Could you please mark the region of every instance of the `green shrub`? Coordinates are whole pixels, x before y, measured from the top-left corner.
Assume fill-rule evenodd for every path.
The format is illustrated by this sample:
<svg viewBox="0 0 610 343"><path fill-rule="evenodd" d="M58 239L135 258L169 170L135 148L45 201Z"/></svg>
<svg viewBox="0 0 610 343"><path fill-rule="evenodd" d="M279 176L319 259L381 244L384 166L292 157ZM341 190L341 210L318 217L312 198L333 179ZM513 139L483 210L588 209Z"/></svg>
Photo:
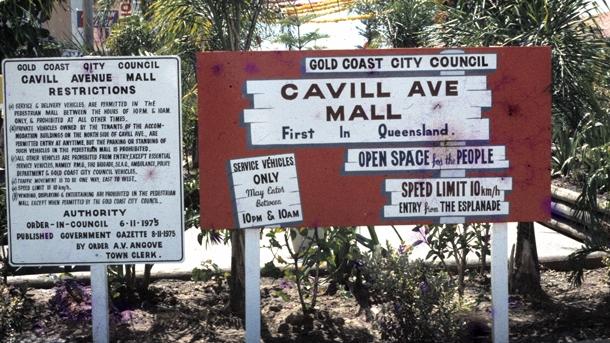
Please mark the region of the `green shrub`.
<svg viewBox="0 0 610 343"><path fill-rule="evenodd" d="M456 288L447 273L424 263L422 260L410 261L408 254L402 254L391 250L384 253L377 251L367 255L364 259L361 268L372 304L376 304L380 308L375 317L375 325L381 333L383 342L452 342L458 339L459 320L458 315L459 306L455 296Z"/></svg>
<svg viewBox="0 0 610 343"><path fill-rule="evenodd" d="M414 231L420 232L424 239L423 241L430 249L425 259L434 262L439 262L441 267L446 268L450 259L454 261L457 271L457 288L460 298L463 296L465 287L465 279L467 271L467 256L472 253L478 257L480 266L479 273L484 279L486 276L485 266L490 250L489 243L491 224L437 225L425 226L421 228L415 228Z"/></svg>
<svg viewBox="0 0 610 343"><path fill-rule="evenodd" d="M201 263L201 268L193 268L192 273L191 279L194 281L207 282L212 282L212 286L214 290L218 293L222 291L224 286L226 286L226 281L229 276L229 272L224 272L217 264L212 262L212 260L207 260Z"/></svg>
<svg viewBox="0 0 610 343"><path fill-rule="evenodd" d="M29 322L25 317L25 309L31 306L31 299L25 295L27 290L11 286L0 284L0 341L4 341L4 338L9 337L12 333L21 331L23 328L23 324Z"/></svg>
<svg viewBox="0 0 610 343"><path fill-rule="evenodd" d="M118 24L114 25L110 35L106 42L106 47L111 55L140 55L146 52L154 52L157 48L155 37L156 33L151 29L145 18L135 15L120 19Z"/></svg>

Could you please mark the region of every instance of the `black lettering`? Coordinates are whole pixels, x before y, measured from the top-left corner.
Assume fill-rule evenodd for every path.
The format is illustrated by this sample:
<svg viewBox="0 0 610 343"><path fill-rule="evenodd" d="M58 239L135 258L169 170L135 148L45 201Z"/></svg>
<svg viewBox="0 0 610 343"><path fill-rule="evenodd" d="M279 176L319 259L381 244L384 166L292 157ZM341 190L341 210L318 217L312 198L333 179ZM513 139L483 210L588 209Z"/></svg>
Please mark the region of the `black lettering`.
<svg viewBox="0 0 610 343"><path fill-rule="evenodd" d="M294 100L298 95L298 89L296 85L294 84L287 84L281 87L281 95L284 99L289 100ZM289 89L295 91L291 94L288 94L287 91Z"/></svg>

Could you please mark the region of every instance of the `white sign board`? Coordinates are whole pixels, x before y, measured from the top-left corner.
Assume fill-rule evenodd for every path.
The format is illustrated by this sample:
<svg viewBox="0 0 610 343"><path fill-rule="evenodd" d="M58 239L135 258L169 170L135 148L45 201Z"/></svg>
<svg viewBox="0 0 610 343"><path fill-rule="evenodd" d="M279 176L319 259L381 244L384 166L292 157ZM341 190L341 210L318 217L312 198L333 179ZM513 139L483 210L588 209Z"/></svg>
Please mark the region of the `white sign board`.
<svg viewBox="0 0 610 343"><path fill-rule="evenodd" d="M398 148L358 149L347 149L347 161L345 165L345 171L350 172L383 171L408 171L464 169L504 169L509 167L509 162L505 156L505 146L448 146L442 147Z"/></svg>
<svg viewBox="0 0 610 343"><path fill-rule="evenodd" d="M311 57L305 58L305 69L306 73L347 73L370 72L417 72L426 71L431 72L446 71L495 70L497 66L496 54L463 54L462 51L457 50L452 53L448 53L431 55L399 55L357 56L333 57Z"/></svg>
<svg viewBox="0 0 610 343"><path fill-rule="evenodd" d="M295 223L302 221L302 213L299 189L294 154L287 154L283 155L264 156L231 160L230 163L237 217L240 228L271 226L275 224Z"/></svg>
<svg viewBox="0 0 610 343"><path fill-rule="evenodd" d="M18 59L6 60L2 63L5 82L5 144L10 262L14 265L52 265L106 263L152 263L183 260L183 208L181 151L180 62L177 57L137 57L97 58Z"/></svg>
<svg viewBox="0 0 610 343"><path fill-rule="evenodd" d="M271 146L364 143L401 143L408 142L489 141L489 120L481 116L483 109L491 107L491 91L487 89L486 76L429 76L420 77L354 78L279 80L251 80L246 83L247 93L253 96L253 108L244 110L244 122L249 125L251 146Z"/></svg>
<svg viewBox="0 0 610 343"><path fill-rule="evenodd" d="M440 178L418 179L386 179L385 184L385 190L390 194L390 205L384 206L384 216L388 218L403 218L407 217L418 218L440 216L465 216L508 215L508 204L505 200L505 192L512 190L512 178L508 177L485 178Z"/></svg>

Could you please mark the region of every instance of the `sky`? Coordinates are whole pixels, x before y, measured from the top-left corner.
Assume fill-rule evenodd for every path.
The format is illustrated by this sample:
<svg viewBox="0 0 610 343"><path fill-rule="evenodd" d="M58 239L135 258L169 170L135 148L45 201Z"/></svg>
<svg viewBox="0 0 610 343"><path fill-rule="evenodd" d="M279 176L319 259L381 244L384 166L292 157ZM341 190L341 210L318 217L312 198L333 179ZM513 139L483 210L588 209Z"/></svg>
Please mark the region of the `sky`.
<svg viewBox="0 0 610 343"><path fill-rule="evenodd" d="M301 26L302 33L311 32L318 29L320 33L328 35L328 38L321 39L315 42L315 45L324 49L353 49L363 45L366 40L358 34L358 27L362 25L359 20L352 20L348 21L344 21L321 23L308 23ZM315 20L329 20L346 18L351 14L346 10L339 12L318 17ZM262 50L287 50L286 46L278 43L268 42L264 42L262 46Z"/></svg>
<svg viewBox="0 0 610 343"><path fill-rule="evenodd" d="M358 34L358 27L363 27L362 23L358 20L351 20L349 21L344 21L320 23L311 23L305 24L301 27L302 32L310 32L318 29L320 33L328 35L329 37L315 42L315 45L324 49L355 49L365 44L366 39ZM346 11L339 12L319 17L315 19L330 20L340 18L345 18L354 14ZM261 50L285 50L288 48L280 43L268 42L263 42ZM605 4L607 0L592 0L591 3L596 5L600 8L601 12L609 12L608 5L610 5L610 0ZM297 2L314 3L321 1L305 0L301 0Z"/></svg>

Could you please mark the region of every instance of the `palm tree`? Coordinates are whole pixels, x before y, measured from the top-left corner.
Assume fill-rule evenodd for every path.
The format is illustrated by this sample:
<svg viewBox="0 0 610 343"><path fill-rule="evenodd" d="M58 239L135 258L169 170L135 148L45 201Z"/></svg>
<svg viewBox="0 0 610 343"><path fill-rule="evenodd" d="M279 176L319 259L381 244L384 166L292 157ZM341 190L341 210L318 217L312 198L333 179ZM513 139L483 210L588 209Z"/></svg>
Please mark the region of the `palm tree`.
<svg viewBox="0 0 610 343"><path fill-rule="evenodd" d="M62 2L57 0L40 0L36 1L14 0L0 1L0 62L6 58L26 57L59 56L59 45L54 44L50 32L41 26L50 18L54 5ZM9 273L8 264L8 259L3 248L7 241L6 218L4 215L0 218L0 272L3 281L6 285ZM4 198L5 192L4 179L0 183L0 196ZM6 208L5 198L0 202L0 210L3 214ZM0 150L4 143L3 133L0 133ZM0 127L2 124L2 119L0 119ZM0 164L4 169L4 163Z"/></svg>
<svg viewBox="0 0 610 343"><path fill-rule="evenodd" d="M600 13L595 1L587 0L521 0L501 1L483 0L473 1L457 0L454 5L441 7L442 15L446 20L438 24L438 29L435 33L436 39L445 46L552 46L553 88L553 117L555 121L555 128L570 133L574 131L585 113L601 111L599 92L595 92L594 86L603 80L610 64L607 58L608 43L604 38L594 18Z"/></svg>
<svg viewBox="0 0 610 343"><path fill-rule="evenodd" d="M207 0L167 0L154 2L150 6L150 18L152 25L157 31L158 39L169 44L174 49L173 53L183 54L183 58L192 69L191 78L186 80L192 85L192 94L196 95L196 81L192 76L196 74L194 70L195 62L195 52L205 50L245 51L250 50L256 41L261 22L273 13L271 5L268 1L260 0L229 0L225 1ZM233 313L244 314L245 297L244 230L235 230L230 232L232 250L230 286L230 301L229 306ZM196 129L196 116L192 127ZM176 53L176 48L186 48Z"/></svg>
<svg viewBox="0 0 610 343"><path fill-rule="evenodd" d="M357 0L354 6L354 11L359 14L369 16L362 21L366 29L361 30L361 35L367 38L367 46L375 45L374 40L378 37L382 37L392 48L404 48L419 47L428 44L431 25L434 23L434 17L436 8L436 4L434 0L391 0L387 1Z"/></svg>
<svg viewBox="0 0 610 343"><path fill-rule="evenodd" d="M52 47L49 31L43 28L42 24L50 18L54 5L63 1L55 0L41 0L35 1L7 0L5 1L0 1L0 63L4 58L13 57L30 57L54 55L59 55L58 46Z"/></svg>
<svg viewBox="0 0 610 343"><path fill-rule="evenodd" d="M443 22L438 23L435 38L437 42L447 46L522 46L545 45L552 47L552 63L553 85L552 90L554 135L572 135L577 129L582 118L588 115L599 118L606 117L602 105L606 97L595 87L603 81L610 66L608 58L608 45L594 19L599 13L595 1L583 0L515 0L507 1L480 0L474 1L458 0L441 7L439 18L446 18ZM525 294L540 293L540 276L538 268L534 230L532 223L519 223L514 273L512 279L512 286Z"/></svg>
<svg viewBox="0 0 610 343"><path fill-rule="evenodd" d="M229 0L225 1L207 0L174 0L152 1L148 0L142 8L141 17L129 19L118 25L111 35L108 47L114 52L169 54L179 55L182 59L183 117L184 146L190 150L186 162L189 171L185 179L185 203L187 215L187 224L198 227L199 195L197 163L197 100L196 53L200 51L222 50L231 51L248 51L257 42L262 22L274 15L273 4L263 0ZM228 307L235 313L243 315L245 302L244 231L230 231L232 250L231 276L229 281L230 291L230 302ZM207 235L209 240L216 242L221 240L219 232L202 230L200 240ZM110 9L116 0L101 0L102 8Z"/></svg>

